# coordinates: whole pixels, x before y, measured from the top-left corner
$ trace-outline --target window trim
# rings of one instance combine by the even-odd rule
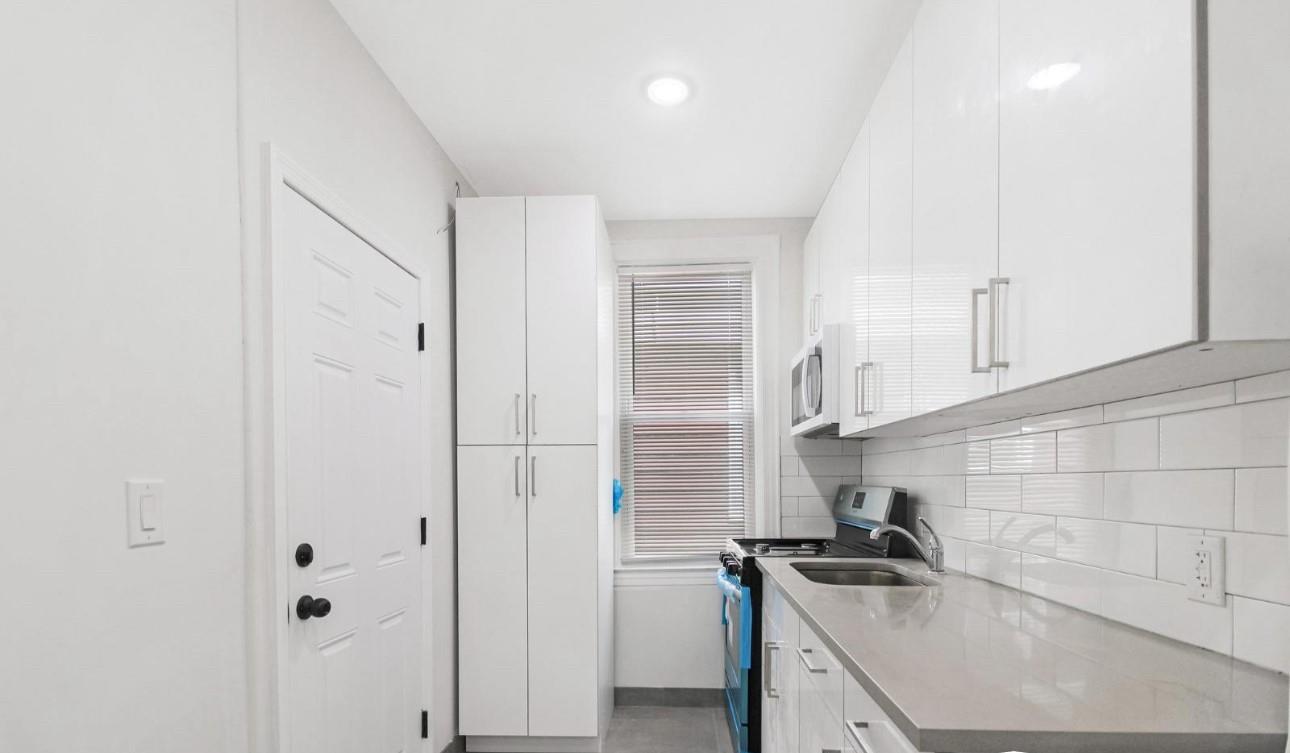
[[[633,268],[676,269],[697,266],[748,266],[752,270],[753,304],[754,393],[755,397],[753,461],[754,465],[752,505],[746,516],[745,524],[748,535],[760,536],[778,533],[778,487],[780,428],[778,395],[781,378],[778,355],[780,294],[780,236],[762,235],[614,240],[614,345],[619,346],[617,280],[620,271]],[[624,558],[622,520],[621,515],[615,523],[615,560],[619,569],[645,569],[680,572],[690,568],[715,566],[709,558]],[[621,478],[621,448],[618,444],[620,410],[615,399],[613,422],[615,476]],[[619,384],[615,357],[615,385]]]

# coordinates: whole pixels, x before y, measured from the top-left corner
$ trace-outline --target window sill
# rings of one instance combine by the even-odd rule
[[[715,573],[719,565],[715,561],[709,564],[694,562],[671,564],[640,564],[620,563],[614,570],[614,587],[694,586],[715,584]]]

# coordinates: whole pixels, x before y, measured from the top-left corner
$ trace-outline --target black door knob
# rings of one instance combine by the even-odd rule
[[[300,567],[306,567],[312,563],[314,558],[314,551],[312,547],[309,543],[300,543],[295,552],[295,562]]]
[[[327,616],[331,610],[331,604],[329,600],[325,598],[314,598],[308,595],[304,595],[297,601],[296,608],[296,613],[299,619],[303,620],[307,620],[313,617],[322,618]]]

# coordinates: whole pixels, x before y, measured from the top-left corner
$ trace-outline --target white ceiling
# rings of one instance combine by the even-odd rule
[[[911,0],[371,0],[331,0],[477,191],[484,195],[584,193],[599,194],[608,219],[653,219],[814,216],[867,112],[875,92],[919,5]],[[646,82],[661,72],[680,76],[692,84],[692,99],[677,108],[663,109],[645,99]]]

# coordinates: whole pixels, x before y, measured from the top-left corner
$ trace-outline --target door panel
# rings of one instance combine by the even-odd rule
[[[588,345],[597,342],[596,205],[593,197],[530,197],[526,200],[527,214],[528,430],[530,444],[594,444],[596,440],[596,350]]]
[[[287,726],[290,751],[411,750],[420,730],[420,634],[419,459],[419,355],[415,344],[420,301],[417,280],[292,190],[284,191],[281,257],[285,422],[287,534],[290,545],[311,544],[313,562],[290,570],[288,615]],[[301,620],[294,611],[295,600],[305,595],[330,601],[332,611]]]
[[[608,503],[608,490],[598,488],[596,446],[529,447],[528,550],[529,734],[536,736],[595,736],[597,732],[597,645],[598,575],[593,563],[597,561],[597,505]]]
[[[526,434],[526,370],[525,199],[515,198],[471,198],[458,200],[456,220],[456,290],[457,428],[459,444],[524,445]]]
[[[986,287],[989,279],[998,275],[998,0],[926,0],[914,25],[913,216],[912,248],[913,414],[918,415],[995,393],[997,373],[986,366],[985,337],[979,337],[978,360],[987,371],[974,373],[971,367],[973,289]],[[988,322],[985,301],[980,301],[978,321],[982,328]]]
[[[528,633],[524,615],[529,611],[527,549],[528,499],[525,448],[506,446],[462,446],[458,448],[458,601],[459,625],[470,627],[459,632],[459,717],[461,734],[497,736],[529,734]]]
[[[908,417],[911,412],[911,286],[912,76],[911,41],[908,36],[899,51],[875,100],[870,114],[871,164],[869,276],[869,360],[874,364],[870,381],[876,400],[869,423],[871,428]]]
[[[837,295],[844,301],[843,325],[839,337],[839,434],[844,436],[866,429],[869,422],[860,405],[860,366],[869,360],[869,279],[870,129],[867,122],[861,129],[844,164],[837,183],[847,198],[841,235],[843,250],[840,266],[840,291]]]
[[[1197,335],[1194,3],[1168,0],[1000,0],[1000,273],[1011,280],[1002,299],[1006,369],[1001,371],[1001,388],[1013,389],[1192,340]]]
[[[807,235],[804,242],[802,280],[802,324],[803,340],[808,339],[818,331],[818,296],[820,288],[821,245],[825,230],[824,225],[827,221],[828,213],[826,208],[822,206],[820,212]]]

